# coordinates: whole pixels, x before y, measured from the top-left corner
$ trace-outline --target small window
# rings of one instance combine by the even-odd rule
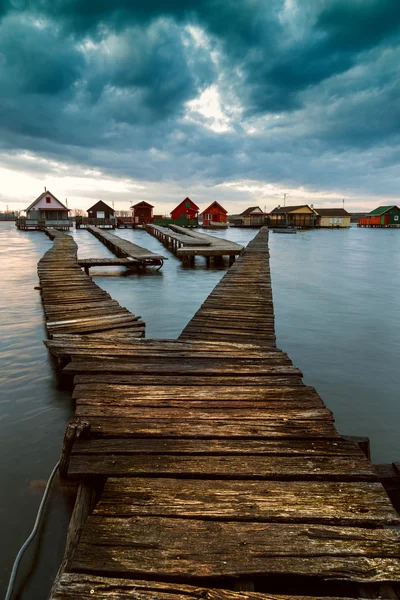
[[[394,221],[398,221],[399,220],[399,216],[397,215],[394,216]]]
[[[190,208],[190,202],[186,202],[185,204],[186,208]]]
[[[49,204],[51,203],[51,197],[46,197],[46,203]]]

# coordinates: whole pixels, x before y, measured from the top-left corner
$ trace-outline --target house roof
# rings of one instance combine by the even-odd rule
[[[199,211],[199,207],[188,197],[187,197],[175,207],[172,212],[178,208],[183,204],[188,201],[191,203],[193,208],[197,209],[197,211]]]
[[[253,206],[248,208],[239,215],[244,216],[246,216],[253,212],[257,210],[261,212],[262,212],[259,206]]]
[[[291,206],[277,207],[272,210],[270,214],[285,214],[301,208],[306,208],[306,207],[315,212],[317,212],[312,208],[308,205],[294,205],[296,206]]]
[[[145,201],[142,201],[130,207],[131,209],[136,208],[136,207],[145,205],[151,208],[154,208],[154,206]]]
[[[96,208],[100,205],[105,207],[111,211],[115,212],[114,211],[114,209],[104,202],[105,201],[100,200],[86,210],[88,212]]]
[[[397,206],[396,205],[392,205],[390,206],[381,206],[368,213],[368,215],[366,216],[372,215],[370,216],[374,215],[378,216],[383,214],[393,208],[397,208],[399,210]]]
[[[32,207],[44,197],[48,194],[50,194],[64,209],[69,210],[62,202],[58,200],[53,193],[49,191],[51,190],[45,190],[40,196],[34,200],[31,204],[25,211],[29,211]]]
[[[317,208],[316,211],[320,216],[333,217],[347,216],[350,217],[351,215],[345,209],[341,208]]]
[[[228,211],[221,206],[217,201],[213,201],[202,213],[199,213],[202,215],[208,212],[211,208],[218,207],[223,213],[227,214]]]

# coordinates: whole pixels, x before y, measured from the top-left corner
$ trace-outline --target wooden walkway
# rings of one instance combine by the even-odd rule
[[[162,267],[165,257],[154,253],[118,236],[93,226],[87,226],[87,230],[89,231],[113,252],[116,256],[130,258],[136,260],[141,267],[145,268],[148,266],[157,266]]]
[[[56,339],[71,335],[74,337],[78,335],[101,337],[106,332],[119,338],[123,332],[123,338],[142,337],[145,332],[145,324],[141,319],[122,307],[84,273],[77,262],[77,246],[72,237],[55,230],[47,229],[46,233],[54,242],[53,246],[46,253],[38,264],[38,271],[41,295],[46,319],[46,326],[48,337]]]
[[[90,424],[90,438],[77,440],[69,460],[69,476],[83,478],[70,528],[65,559],[51,595],[54,600],[137,598],[144,600],[178,600],[207,598],[211,600],[278,600],[323,598],[397,598],[396,586],[400,579],[400,521],[368,460],[357,445],[342,438],[335,429],[333,417],[315,390],[302,382],[301,373],[275,344],[266,229],[261,231],[203,305],[178,340],[91,340],[79,335],[48,342],[49,349],[59,357],[71,359],[64,371],[73,375],[77,418]],[[214,313],[221,316],[222,327],[213,322],[209,330],[204,323]]]
[[[229,256],[229,265],[233,264],[235,257],[243,253],[243,247],[231,241],[212,236],[174,225],[170,225],[169,228],[148,224],[146,230],[158,239],[167,247],[177,254],[177,256],[185,261],[193,262],[196,256],[203,256],[209,259],[220,259],[224,256]]]

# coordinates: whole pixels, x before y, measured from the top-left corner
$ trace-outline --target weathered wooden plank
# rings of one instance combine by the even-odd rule
[[[136,373],[151,374],[184,374],[197,375],[216,374],[220,375],[228,374],[235,378],[244,374],[255,375],[262,374],[272,376],[288,375],[301,376],[301,371],[296,367],[290,364],[282,365],[264,362],[248,361],[237,359],[234,363],[218,361],[217,364],[206,361],[199,361],[187,359],[183,360],[174,360],[167,357],[162,363],[158,361],[142,363],[123,361],[115,361],[104,358],[93,360],[73,357],[72,361],[63,369],[65,373],[97,372],[116,372],[120,373],[127,372],[132,374]]]
[[[171,407],[167,406],[159,407],[138,406],[132,403],[110,403],[105,406],[98,402],[89,403],[80,401],[76,408],[76,416],[81,417],[102,417],[159,420],[163,419],[184,420],[190,428],[191,420],[200,421],[221,421],[225,419],[232,422],[245,420],[249,422],[255,422],[259,420],[276,422],[281,420],[292,422],[297,420],[304,421],[318,421],[333,422],[333,415],[328,409],[314,408],[309,409],[293,408],[271,409],[263,408],[256,405],[253,409],[237,407],[225,408],[221,410],[215,407],[208,410],[191,406]]]
[[[262,385],[269,386],[286,386],[291,387],[296,386],[303,387],[304,385],[300,376],[290,376],[282,377],[266,375],[258,375],[238,377],[232,377],[229,375],[209,375],[205,376],[199,375],[170,375],[117,373],[85,372],[74,377],[74,384],[87,383],[97,383],[102,382],[110,384],[133,385],[163,385],[167,386],[184,385],[191,387],[196,386],[208,386],[212,387],[219,386],[258,386]]]
[[[46,345],[53,354],[64,355],[85,356],[89,354],[95,352],[96,356],[103,357],[122,358],[133,359],[142,361],[155,358],[166,359],[166,351],[160,350],[141,348],[131,348],[131,346],[126,344],[117,345],[103,342],[103,346],[97,341],[89,340],[84,344],[74,344],[73,340],[63,343],[50,341],[46,341]],[[250,358],[275,361],[289,360],[285,355],[276,351],[266,352],[259,350],[255,352],[244,351],[225,353],[226,359],[232,361],[236,359],[248,359]],[[203,360],[214,360],[224,358],[218,350],[180,350],[178,349],[174,352],[168,352],[176,358],[189,358]]]
[[[190,477],[230,479],[261,479],[339,481],[377,481],[377,476],[372,466],[366,459],[349,457],[335,457],[334,462],[331,457],[309,456],[258,456],[250,455],[220,456],[156,455],[96,455],[79,455],[75,454],[71,457],[68,474],[72,476],[87,474],[104,474],[108,476]],[[312,503],[312,497],[307,499]],[[306,489],[300,488],[303,493]]]
[[[217,588],[204,588],[176,583],[169,583],[131,579],[101,577],[83,573],[64,573],[53,596],[53,600],[106,600],[124,600],[130,598],[134,598],[138,600],[294,600],[294,595],[282,595],[274,593],[240,592]],[[321,597],[299,596],[296,593],[295,600],[321,600]],[[324,600],[350,600],[345,598],[338,598],[324,596]]]
[[[103,516],[123,517],[140,515],[235,521],[301,523],[319,523],[337,525],[372,526],[395,525],[400,523],[400,518],[394,510],[380,483],[334,483],[330,482],[296,481],[285,482],[279,481],[232,481],[165,479],[148,479],[138,478],[130,479],[125,477],[108,479],[102,496],[93,514]]]
[[[191,420],[190,427],[184,427],[181,419],[157,419],[159,420],[98,417],[90,417],[91,433],[107,437],[123,436],[128,437],[150,437],[211,438],[248,438],[252,439],[275,438],[311,438],[339,439],[339,435],[331,422],[319,421],[304,421],[296,420],[284,422],[246,420],[230,422],[225,419],[221,420]]]
[[[136,349],[144,352],[147,350],[170,352],[174,353],[177,351],[186,350],[195,352],[208,350],[232,354],[237,351],[241,351],[248,352],[250,356],[254,353],[258,355],[263,352],[257,344],[252,344],[237,342],[223,342],[213,341],[209,342],[200,340],[180,340],[158,339],[150,339],[144,338],[140,341],[136,340],[131,341],[125,339],[115,338],[110,335],[108,339],[112,343],[118,346],[125,344],[131,345],[134,351]],[[93,335],[89,339],[85,336],[74,335],[69,337],[68,334],[60,334],[55,337],[54,343],[58,342],[71,341],[77,344],[82,343],[82,344],[94,342],[98,342],[104,346],[104,340],[101,336]],[[282,352],[277,348],[273,350],[268,350],[268,352]]]
[[[133,381],[131,385],[123,385],[99,382],[98,383],[78,384],[74,387],[73,398],[79,400],[100,399],[105,403],[112,403],[117,399],[123,403],[134,402],[138,404],[142,404],[158,402],[160,407],[163,401],[170,403],[174,401],[178,407],[182,402],[189,403],[203,402],[207,405],[219,404],[222,408],[224,402],[228,403],[227,406],[239,403],[243,406],[246,402],[253,408],[254,403],[264,403],[271,407],[279,408],[279,405],[286,406],[295,406],[299,408],[325,407],[322,401],[314,388],[307,386],[246,386],[242,385],[230,386],[222,385],[213,390],[209,387],[180,385],[136,385]]]
[[[373,529],[324,525],[209,521],[156,517],[109,518],[91,515],[88,520],[70,570],[76,571],[89,570],[95,573],[128,573],[134,577],[142,575],[162,577],[204,577],[284,574],[289,575],[316,576],[325,579],[367,582],[400,580],[400,529]]]
[[[110,395],[103,399],[100,394],[90,395],[81,394],[77,397],[77,408],[81,411],[100,416],[108,414],[112,416],[120,415],[149,417],[150,418],[167,417],[177,418],[180,414],[185,418],[229,418],[236,419],[241,418],[256,419],[260,417],[268,419],[322,419],[333,420],[332,412],[325,408],[321,400],[315,400],[307,402],[300,402],[280,400],[276,401],[243,401],[237,398],[233,400],[219,400],[215,397],[210,400],[161,400],[151,395],[139,399],[133,395]]]
[[[255,455],[306,456],[330,456],[334,461],[337,456],[350,456],[364,460],[364,455],[356,445],[341,439],[333,440],[307,439],[265,439],[261,441],[247,439],[243,440],[237,439],[181,439],[171,438],[167,439],[147,438],[140,439],[120,438],[78,440],[73,449],[72,454],[102,455],[107,454],[125,454],[164,454],[217,455],[221,456],[226,455],[246,454]]]

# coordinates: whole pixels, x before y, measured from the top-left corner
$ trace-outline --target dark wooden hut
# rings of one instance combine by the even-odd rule
[[[151,223],[153,223],[153,206],[145,201],[141,201],[131,207],[133,221],[133,225],[141,225]]]

